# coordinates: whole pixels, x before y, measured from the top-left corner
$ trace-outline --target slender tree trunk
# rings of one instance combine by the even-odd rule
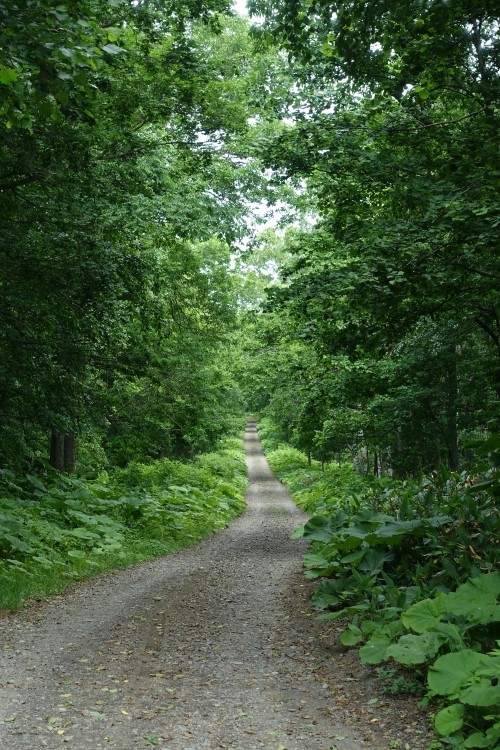
[[[459,465],[458,435],[457,416],[458,384],[456,348],[453,346],[447,368],[446,377],[447,401],[446,407],[447,433],[448,466],[451,471],[458,471]]]

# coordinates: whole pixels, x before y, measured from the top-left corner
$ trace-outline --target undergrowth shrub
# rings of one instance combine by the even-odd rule
[[[165,553],[193,542],[202,536],[224,526],[244,509],[243,493],[247,482],[242,440],[221,441],[220,450],[200,456],[190,465],[164,459],[148,464],[134,463],[110,476],[104,473],[95,481],[51,473],[42,477],[29,475],[19,478],[7,471],[0,471],[0,606],[16,607],[27,594],[42,594],[48,591],[48,579],[55,581],[49,585],[59,589],[65,579],[79,578],[97,570]]]
[[[434,746],[457,748],[499,748],[500,742],[500,576],[498,568],[500,473],[500,439],[497,432],[485,444],[483,462],[473,477],[443,471],[416,481],[378,480],[357,475],[351,467],[336,464],[325,468],[323,475],[318,465],[306,466],[306,457],[280,445],[273,469],[312,518],[295,533],[311,541],[304,558],[307,577],[319,581],[311,603],[321,612],[320,619],[342,621],[344,629],[339,637],[345,646],[359,646],[361,660],[368,664],[390,664],[383,672],[392,675],[391,684],[404,683],[409,668],[420,670],[423,694],[427,688],[427,702],[436,710],[435,727],[441,738]]]

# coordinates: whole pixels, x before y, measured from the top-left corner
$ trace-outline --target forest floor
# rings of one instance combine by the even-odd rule
[[[361,666],[355,652],[343,650],[331,625],[316,620],[309,607],[310,587],[301,574],[302,540],[290,540],[290,534],[305,518],[270,471],[253,425],[245,432],[249,473],[248,511],[228,528],[190,549],[93,580],[26,610],[0,618],[0,749],[5,750],[98,750],[102,748],[136,750],[155,746],[165,750],[382,750],[393,748],[422,750],[431,738],[423,714],[413,698],[385,697],[371,669]]]

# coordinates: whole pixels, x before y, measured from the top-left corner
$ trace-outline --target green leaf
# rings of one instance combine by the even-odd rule
[[[68,556],[73,558],[76,559],[83,559],[87,556],[85,552],[81,550],[69,550],[67,553]]]
[[[347,629],[341,633],[340,638],[341,643],[345,646],[355,646],[363,640],[363,634],[361,630],[357,626],[350,624]]]
[[[373,575],[381,571],[385,563],[394,559],[394,554],[380,549],[368,548],[365,553],[362,560],[359,565],[360,570],[366,571]]]
[[[332,537],[332,531],[328,517],[322,516],[314,516],[303,526],[303,536],[308,539],[318,541],[329,542]]]
[[[435,725],[437,732],[443,736],[448,736],[462,728],[463,724],[463,718],[465,711],[465,707],[460,704],[454,704],[443,709],[436,714],[435,721]]]
[[[392,638],[376,632],[362,648],[361,648],[359,653],[362,663],[367,664],[378,664],[387,659],[387,651],[392,642]]]
[[[108,43],[108,44],[103,45],[102,44],[100,48],[106,53],[114,55],[122,53],[126,50],[112,43]]]
[[[26,478],[30,483],[33,486],[38,490],[39,490],[43,492],[47,492],[47,488],[45,484],[37,477],[33,475],[27,473]]]
[[[460,696],[460,700],[467,705],[480,706],[500,706],[500,684],[498,683],[500,672],[500,658],[485,655],[487,659],[491,661],[491,668],[481,668],[476,671],[471,680],[472,683],[461,692]]]
[[[439,622],[439,620],[445,608],[445,596],[440,596],[435,599],[424,599],[410,606],[401,616],[402,621],[405,627],[410,628],[417,633],[423,633],[435,627]]]
[[[443,639],[435,633],[429,632],[419,635],[409,634],[401,637],[398,642],[390,645],[387,650],[386,655],[393,658],[400,663],[408,666],[423,663],[434,657],[438,651]]]
[[[456,615],[460,615],[471,621],[483,624],[500,621],[500,604],[496,603],[500,592],[500,574],[493,572],[471,579],[457,588],[456,592],[446,595],[446,609]]]
[[[459,696],[464,686],[466,686],[479,668],[487,668],[489,664],[487,656],[468,649],[463,650],[446,654],[438,658],[436,662],[429,668],[428,677],[428,683],[431,690],[437,694],[455,697]]]
[[[367,551],[368,550],[362,549],[357,549],[356,551],[349,554],[341,558],[340,562],[345,565],[348,565],[352,563],[359,563],[364,557]]]
[[[319,610],[334,606],[338,604],[340,600],[337,587],[334,581],[323,581],[316,589],[311,599],[311,602],[315,609]]]
[[[3,533],[3,538],[7,540],[11,546],[12,550],[18,550],[16,551],[28,553],[33,551],[33,547],[18,537],[7,533]]]
[[[19,73],[17,69],[12,68],[0,67],[0,84],[9,85],[17,80]]]
[[[354,605],[343,609],[338,611],[320,615],[315,619],[327,621],[337,619],[343,617],[353,615],[365,611],[369,608],[369,605],[362,604],[360,605]]]
[[[306,568],[316,568],[329,567],[331,564],[329,560],[325,556],[319,552],[320,553],[305,553],[303,557],[303,563]]]
[[[465,740],[464,745],[467,748],[491,748],[494,750],[494,748],[498,747],[500,738],[500,722],[494,726],[487,729],[485,733],[481,732],[475,732],[472,734]]]

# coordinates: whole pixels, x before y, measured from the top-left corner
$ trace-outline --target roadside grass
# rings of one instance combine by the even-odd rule
[[[121,550],[102,554],[90,553],[81,559],[56,560],[53,565],[46,567],[26,564],[22,569],[12,567],[0,573],[0,610],[14,611],[53,594],[57,594],[71,587],[78,582],[103,575],[114,570],[127,567],[176,552],[191,546],[215,532],[221,529],[220,525],[206,520],[186,524],[185,528],[174,535],[167,533],[163,539],[132,532],[126,534]],[[228,522],[241,513],[239,512],[228,518]]]
[[[5,471],[0,476],[0,610],[15,610],[55,593],[59,593],[82,580],[178,551],[225,527],[245,510],[244,493],[247,482],[242,440],[233,437],[220,442],[216,451],[197,457],[192,463],[186,464],[165,459],[148,464],[134,464],[110,476],[104,475],[92,481],[58,475],[18,478]]]

